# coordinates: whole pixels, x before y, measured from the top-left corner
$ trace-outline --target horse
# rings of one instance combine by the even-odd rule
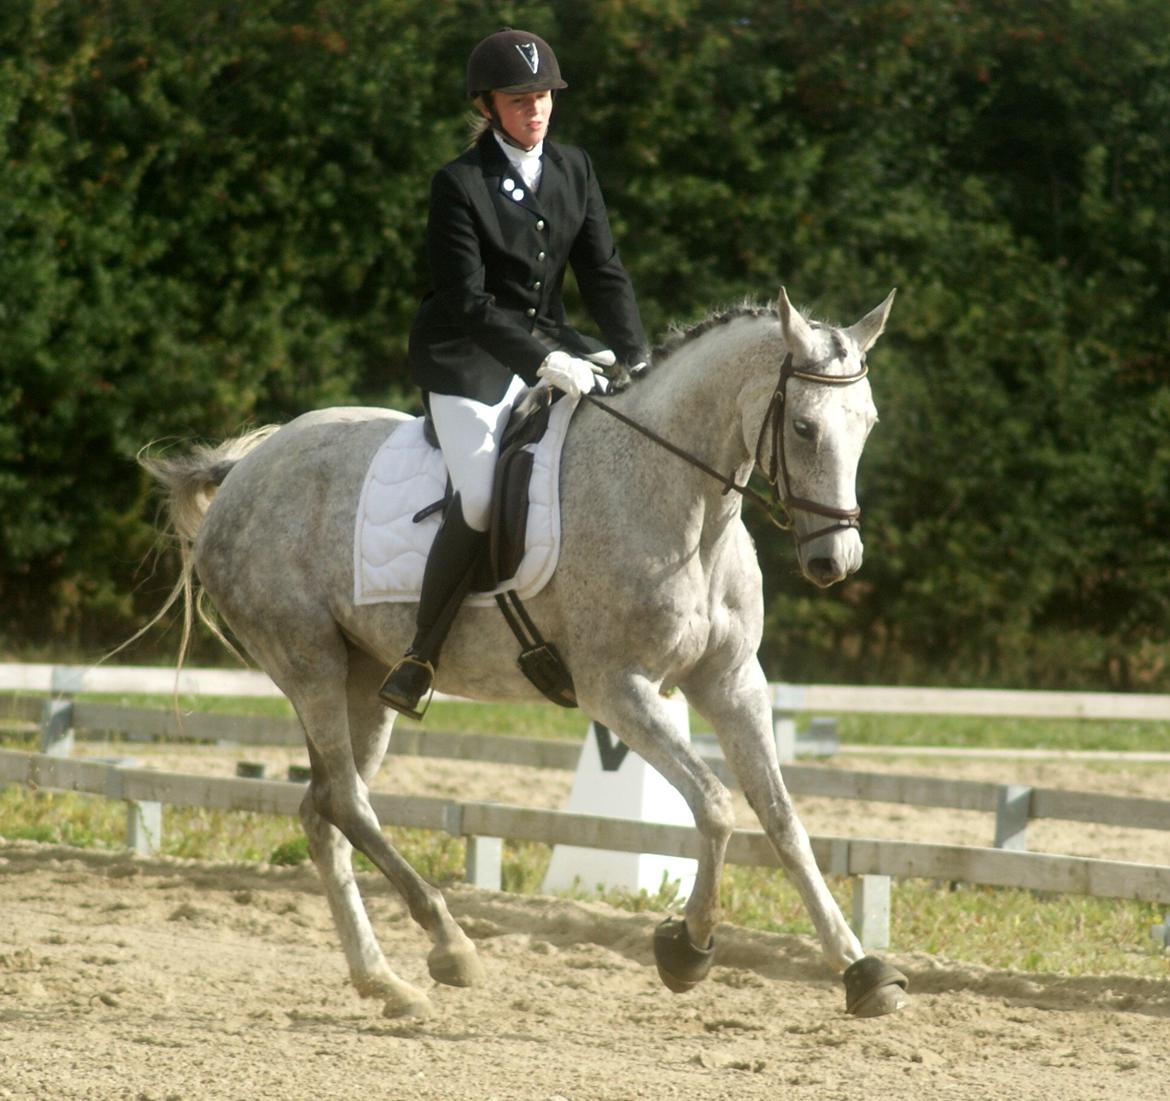
[[[880,958],[866,955],[824,882],[781,775],[774,742],[768,683],[757,657],[763,626],[762,575],[741,511],[753,469],[770,484],[773,518],[793,533],[800,571],[819,588],[841,581],[861,567],[862,551],[855,486],[858,463],[876,416],[865,356],[885,327],[895,292],[849,328],[813,321],[794,308],[784,288],[769,306],[743,303],[669,335],[642,377],[621,392],[580,402],[561,454],[561,556],[548,584],[526,603],[530,616],[564,656],[583,712],[609,727],[679,790],[692,812],[699,839],[697,876],[682,913],[657,925],[652,942],[659,976],[671,991],[686,992],[705,976],[711,964],[723,855],[735,822],[729,791],[677,731],[665,696],[676,687],[712,726],[733,773],[809,912],[827,965],[844,978],[847,1011],[861,1017],[890,1013],[907,1004],[906,978]],[[354,517],[365,472],[381,443],[410,418],[396,410],[350,407],[311,411],[283,425],[183,452],[139,457],[166,494],[183,567],[170,603],[184,597],[186,626],[204,594],[239,642],[289,699],[304,729],[312,774],[299,814],[356,989],[381,1001],[385,1016],[425,1016],[432,1010],[426,994],[394,973],[379,947],[351,868],[355,847],[387,878],[431,941],[427,969],[437,983],[468,987],[485,977],[473,943],[449,912],[441,891],[421,878],[386,839],[368,798],[368,785],[386,754],[395,715],[377,699],[382,676],[412,636],[414,606],[408,603],[354,604]],[[530,701],[540,697],[512,660],[518,648],[497,608],[465,605],[455,620],[435,682],[439,692],[480,700]]]

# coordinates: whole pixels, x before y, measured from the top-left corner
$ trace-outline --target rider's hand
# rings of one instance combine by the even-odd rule
[[[604,393],[616,394],[625,390],[639,377],[644,373],[648,366],[647,361],[641,361],[633,365],[629,365],[616,361],[606,364]]]
[[[592,392],[599,378],[601,369],[582,359],[574,357],[563,351],[552,351],[537,370],[537,376],[544,378],[552,385],[574,398]]]

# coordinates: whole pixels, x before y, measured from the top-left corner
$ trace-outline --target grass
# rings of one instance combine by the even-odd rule
[[[848,714],[837,717],[839,737],[844,744],[1022,749],[1091,750],[1122,752],[1170,751],[1170,722],[1017,719],[958,716]],[[439,699],[432,704],[426,720],[427,729],[581,741],[589,719],[581,712],[554,707],[542,703],[494,705]],[[231,698],[208,696],[181,696],[182,711],[289,717],[295,713],[284,698]],[[171,709],[174,700],[168,696],[84,694],[77,698],[120,706]],[[710,732],[710,725],[692,709],[689,722],[693,733]],[[0,692],[0,723],[15,695]],[[402,728],[417,728],[420,724],[404,718],[397,721]],[[806,726],[809,716],[798,716],[798,728]]]
[[[920,951],[961,961],[1025,973],[1113,974],[1170,979],[1170,953],[1155,946],[1148,929],[1165,915],[1153,904],[914,880],[897,881],[892,892],[891,937],[893,951]],[[846,716],[838,724],[845,743],[1122,750],[1170,748],[1170,724],[1018,721],[887,716]],[[164,808],[163,855],[218,861],[260,861],[293,865],[308,860],[303,836],[295,819],[199,809]],[[30,791],[10,785],[0,790],[0,833],[2,837],[111,849],[120,848],[125,837],[125,813],[122,804],[66,792]],[[782,873],[762,868],[728,867],[721,890],[724,920],[765,931],[813,935],[801,901]],[[574,739],[583,737],[585,720],[580,713],[536,705],[502,707],[439,700],[428,715],[427,728]],[[463,840],[421,830],[389,829],[390,839],[421,874],[439,886],[461,881],[464,867]],[[508,892],[538,893],[552,850],[538,843],[504,844],[503,885]],[[657,892],[575,891],[576,898],[599,898],[627,910],[660,912],[677,904],[671,886]],[[183,708],[274,715],[292,714],[286,702],[276,699],[218,700],[184,699]],[[846,914],[851,907],[851,881],[830,877],[830,887]],[[117,701],[127,706],[170,706],[166,699],[127,696]],[[28,747],[28,733],[0,731],[0,744]],[[370,870],[361,856],[357,866]]]
[[[1115,752],[1170,751],[1170,723],[1121,721],[1019,719],[970,716],[868,715],[842,715],[836,722],[842,743],[858,745],[891,745],[911,747],[938,746],[947,747],[1111,751]]]

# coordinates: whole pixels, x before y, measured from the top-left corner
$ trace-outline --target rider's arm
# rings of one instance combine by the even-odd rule
[[[587,176],[585,217],[571,250],[569,259],[583,299],[606,342],[616,353],[620,363],[632,364],[645,361],[648,357],[647,343],[631,281],[620,259],[614,243],[602,194],[588,154],[580,150]]]

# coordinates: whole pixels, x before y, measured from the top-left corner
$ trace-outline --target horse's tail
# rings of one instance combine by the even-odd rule
[[[138,463],[163,487],[168,511],[168,528],[178,539],[185,563],[189,560],[191,547],[213,496],[235,464],[276,431],[279,426],[266,426],[214,446],[197,445],[181,454],[151,453],[149,445],[138,453]]]
[[[182,668],[188,648],[195,614],[207,625],[216,637],[238,656],[238,652],[210,616],[202,600],[202,590],[197,595],[194,574],[194,541],[216,491],[236,464],[278,430],[279,426],[269,425],[213,446],[197,445],[180,454],[152,453],[150,444],[137,454],[138,462],[164,490],[167,518],[162,535],[173,539],[179,551],[181,568],[179,577],[163,605],[148,623],[118,647],[114,654],[153,628],[182,597],[183,603],[183,628],[178,659],[178,670]]]

